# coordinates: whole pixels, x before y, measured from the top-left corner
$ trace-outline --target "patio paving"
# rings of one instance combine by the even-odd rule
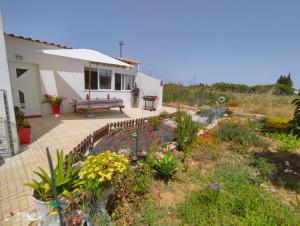
[[[114,110],[99,112],[96,117],[90,118],[85,118],[78,114],[65,114],[58,117],[50,116],[46,116],[29,120],[32,127],[32,132],[31,136],[32,142],[30,145],[25,145],[21,146],[21,153],[9,159],[0,160],[0,225],[7,226],[13,226],[18,225],[22,226],[27,225],[31,222],[17,214],[17,213],[34,211],[34,208],[31,195],[31,189],[24,186],[23,183],[30,181],[33,177],[33,172],[39,166],[48,170],[47,160],[44,148],[49,147],[51,154],[54,158],[54,163],[56,160],[55,153],[57,149],[63,149],[66,153],[71,150],[87,136],[97,129],[107,124],[107,123],[143,117],[157,115],[159,112],[152,112],[134,108],[128,108],[124,110],[124,114],[120,114],[119,110]],[[162,109],[172,113],[175,109],[168,107]],[[8,217],[11,212],[15,216]]]

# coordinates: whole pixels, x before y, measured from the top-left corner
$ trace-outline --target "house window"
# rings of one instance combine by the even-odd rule
[[[91,85],[90,89],[93,90],[98,90],[98,69],[94,68],[92,68],[91,71],[91,82],[90,86]],[[85,82],[85,89],[89,89],[89,68],[85,68],[84,70]]]
[[[124,80],[123,84],[124,82],[124,90],[132,90],[134,85],[134,76],[130,75],[123,75]]]
[[[29,70],[25,69],[16,68],[16,72],[17,78],[18,78],[26,72]]]
[[[121,90],[122,79],[122,75],[121,74],[117,74],[116,72],[115,77],[115,90]]]
[[[20,108],[24,109],[25,107],[25,97],[24,93],[20,90],[18,90],[19,96]]]
[[[134,85],[134,77],[133,75],[129,75],[116,73],[115,76],[115,90],[132,90]]]
[[[100,89],[111,89],[111,76],[112,72],[111,70],[99,69],[99,77],[100,85]]]

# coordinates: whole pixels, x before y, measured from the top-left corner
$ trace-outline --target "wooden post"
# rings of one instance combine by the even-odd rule
[[[139,146],[139,128],[136,128],[136,157],[138,152]]]
[[[59,205],[57,193],[55,181],[55,177],[54,172],[52,160],[49,150],[48,146],[46,149],[46,150],[49,166],[51,175],[52,187],[53,195],[55,199],[55,204],[56,202],[59,217],[60,223],[61,226],[64,226],[62,214],[61,210],[61,206]]]

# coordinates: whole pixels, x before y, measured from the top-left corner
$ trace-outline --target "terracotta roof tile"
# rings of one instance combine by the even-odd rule
[[[140,64],[140,62],[136,60],[126,59],[128,58],[113,57],[116,59],[121,61],[135,66],[139,64]]]
[[[73,49],[70,47],[58,44],[52,42],[44,41],[37,39],[35,39],[28,37],[21,36],[10,33],[3,33],[7,36],[11,36],[10,37],[22,39],[24,40],[31,41],[39,43],[53,46],[66,49]],[[116,59],[121,61],[132,65],[135,66],[141,63],[138,62],[140,61],[135,60],[127,59],[128,58],[113,57]]]
[[[44,44],[53,46],[61,48],[70,49],[72,48],[70,47],[69,47],[62,45],[51,42],[44,41],[37,39],[33,39],[29,37],[19,36],[14,34],[8,33],[3,33],[7,36],[14,37],[12,38],[17,38],[29,41],[31,41]]]

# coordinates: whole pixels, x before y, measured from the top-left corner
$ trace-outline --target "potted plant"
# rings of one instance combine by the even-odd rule
[[[32,195],[37,212],[38,216],[41,217],[44,222],[51,222],[52,219],[50,211],[51,209],[51,201],[53,202],[54,198],[53,196],[51,176],[43,169],[39,166],[39,172],[35,171],[34,173],[40,178],[40,181],[33,180],[32,182],[25,183],[24,185],[29,187],[33,189]],[[71,156],[73,155],[69,154],[66,162],[64,165],[64,155],[62,150],[60,151],[57,150],[57,164],[54,171],[56,182],[55,181],[57,192],[58,197],[70,195],[72,191],[80,187],[84,183],[78,179],[78,170],[72,166],[73,161]]]
[[[114,152],[106,151],[98,155],[92,155],[87,158],[83,164],[83,165],[79,172],[79,177],[83,180],[86,187],[92,194],[92,199],[98,200],[98,206],[103,212],[107,212],[105,210],[108,198],[113,192],[113,184],[120,174],[126,171],[129,161],[124,155],[119,155]]]
[[[61,104],[64,98],[64,97],[57,96],[53,95],[45,94],[46,102],[50,104],[52,109],[52,114],[56,116],[60,115]]]
[[[19,107],[15,106],[14,108],[16,121],[17,131],[19,139],[19,144],[29,144],[30,142],[31,127],[28,122],[29,121],[25,120],[24,113],[25,112],[21,111]]]

